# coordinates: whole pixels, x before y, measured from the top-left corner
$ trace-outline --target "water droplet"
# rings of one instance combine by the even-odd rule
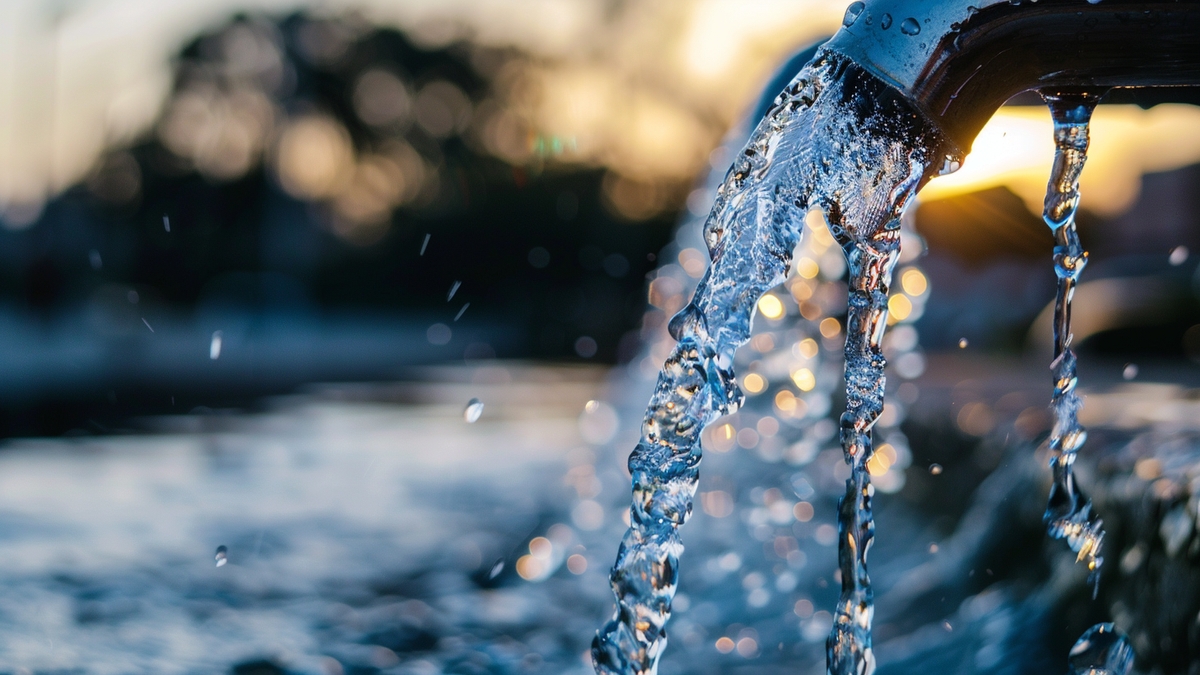
[[[455,280],[452,285],[448,293],[447,302],[448,302],[453,298],[457,291],[461,286],[462,282],[458,280]]]
[[[968,339],[965,337],[961,337],[958,342],[958,346],[960,349],[964,349],[968,347],[969,343]]]
[[[228,561],[227,552],[229,551],[225,545],[221,545],[217,547],[215,554],[215,567],[221,567],[226,565]]]
[[[464,304],[454,318],[454,321],[456,322],[464,315],[470,304],[469,302]]]
[[[1124,635],[1117,631],[1112,623],[1102,623],[1094,626],[1086,631],[1075,644],[1070,651],[1068,659],[1072,675],[1126,675],[1132,668],[1134,657],[1133,651]]]
[[[170,224],[169,217],[164,214],[163,218],[163,222],[164,228],[167,233],[170,233]]]
[[[1187,259],[1189,255],[1189,249],[1185,246],[1177,246],[1171,250],[1169,257],[1169,263],[1173,266],[1178,266],[1184,263]]]
[[[921,30],[920,25],[916,19],[911,17],[905,19],[901,24],[900,28],[901,32],[907,35],[914,36],[919,34]]]
[[[494,579],[503,571],[505,564],[504,559],[498,559],[494,564],[490,570],[488,575],[488,579]]]
[[[468,423],[475,423],[481,416],[484,409],[484,403],[476,398],[472,398],[467,404],[463,413],[464,420]]]
[[[431,238],[431,234],[427,233],[424,238],[423,242],[420,249],[419,256],[423,256],[429,243]]]
[[[886,30],[890,28],[893,22],[893,20],[890,14],[885,13],[881,18],[880,23],[881,29]]]
[[[1122,372],[1122,376],[1124,380],[1129,381],[1134,379],[1138,376],[1139,369],[1136,364],[1130,363],[1125,366]]]
[[[843,26],[849,27],[858,19],[865,7],[865,3],[861,1],[855,1],[848,6],[843,19]]]
[[[150,331],[153,334],[154,330],[147,320],[143,317],[142,320],[144,324]]]
[[[210,343],[210,353],[209,351],[210,360],[217,360],[220,356],[222,348],[222,331],[218,330],[213,332]]]
[[[936,476],[942,474],[943,468],[940,464],[934,463],[929,466],[929,474]]]

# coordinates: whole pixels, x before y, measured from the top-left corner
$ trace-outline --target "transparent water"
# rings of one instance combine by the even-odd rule
[[[683,546],[679,531],[692,512],[701,455],[700,433],[711,420],[738,409],[743,399],[732,370],[734,351],[748,340],[758,298],[785,279],[808,210],[819,209],[846,258],[850,276],[844,346],[847,406],[840,423],[840,439],[851,474],[840,506],[838,542],[842,589],[826,649],[832,673],[865,673],[874,668],[870,631],[874,605],[866,563],[874,528],[871,508],[872,486],[867,465],[873,454],[871,431],[883,409],[884,367],[882,340],[887,323],[889,288],[900,251],[900,216],[906,203],[932,171],[950,160],[933,157],[939,141],[913,112],[883,94],[874,82],[835,54],[823,53],[803,69],[776,100],[721,184],[704,232],[712,262],[687,306],[670,321],[670,332],[678,342],[661,371],[642,426],[640,441],[628,461],[633,485],[631,521],[609,578],[618,603],[615,616],[598,632],[591,651],[598,674],[654,673],[663,651]]]

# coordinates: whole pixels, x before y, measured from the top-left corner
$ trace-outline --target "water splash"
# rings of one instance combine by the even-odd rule
[[[1127,675],[1133,667],[1134,653],[1126,637],[1110,623],[1100,623],[1087,630],[1074,645],[1069,654],[1070,675]]]
[[[839,551],[844,586],[827,648],[830,673],[863,674],[873,670],[870,633],[873,604],[865,563],[873,531],[870,502],[873,491],[866,465],[872,454],[871,431],[882,409],[884,359],[881,349],[891,275],[899,257],[900,211],[926,178],[940,140],[911,109],[876,80],[835,54],[821,53],[803,69],[776,100],[733,165],[718,192],[704,232],[712,262],[689,303],[669,324],[677,344],[661,371],[642,426],[642,437],[628,461],[633,483],[632,519],[609,578],[618,603],[615,615],[598,633],[591,649],[596,672],[602,675],[653,675],[663,651],[683,546],[678,530],[691,514],[701,455],[700,432],[712,419],[738,409],[743,398],[732,373],[734,351],[749,339],[751,319],[760,296],[784,280],[808,209],[820,208],[850,267],[850,292],[846,347],[847,410],[841,421],[843,449],[852,471],[842,503]]]
[[[1078,451],[1087,439],[1087,431],[1078,423],[1078,410],[1083,406],[1076,393],[1077,382],[1076,357],[1071,348],[1071,302],[1075,287],[1089,257],[1078,237],[1074,218],[1079,202],[1079,178],[1086,160],[1089,138],[1088,122],[1099,97],[1092,94],[1043,94],[1053,117],[1056,153],[1045,201],[1043,218],[1055,236],[1054,267],[1058,281],[1054,318],[1054,359],[1051,364],[1054,384],[1052,403],[1055,421],[1048,444],[1054,453],[1050,463],[1053,473],[1053,482],[1044,520],[1050,535],[1067,541],[1079,561],[1086,561],[1094,594],[1098,588],[1099,574],[1103,559],[1100,555],[1103,538],[1102,522],[1077,484],[1073,472],[1073,465]]]
[[[217,547],[214,557],[215,559],[215,566],[219,568],[226,565],[228,562],[228,549],[224,544]]]

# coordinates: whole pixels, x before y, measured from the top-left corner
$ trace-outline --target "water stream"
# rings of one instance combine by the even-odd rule
[[[1073,467],[1078,451],[1086,441],[1087,433],[1077,419],[1082,403],[1076,393],[1078,381],[1075,355],[1072,349],[1071,308],[1075,288],[1089,258],[1077,234],[1075,216],[1079,203],[1079,178],[1086,161],[1089,142],[1089,120],[1100,96],[1088,93],[1043,94],[1050,109],[1054,126],[1055,157],[1045,199],[1043,217],[1053,233],[1056,242],[1053,259],[1057,282],[1054,319],[1054,358],[1051,364],[1054,385],[1052,399],[1054,423],[1049,440],[1053,481],[1044,520],[1051,537],[1066,540],[1079,562],[1086,562],[1094,595],[1098,592],[1104,534],[1102,521],[1075,480]],[[1110,624],[1098,624],[1084,633],[1069,654],[1072,675],[1126,675],[1132,667],[1132,650],[1126,638]]]
[[[732,372],[734,351],[748,340],[757,299],[784,280],[808,210],[820,209],[847,258],[850,280],[845,350],[847,409],[841,420],[841,442],[851,473],[839,510],[839,558],[843,587],[826,650],[831,674],[870,673],[874,664],[870,633],[873,603],[866,563],[874,527],[871,511],[872,486],[866,464],[872,455],[871,429],[882,412],[884,384],[881,342],[887,323],[887,297],[900,246],[900,215],[907,201],[947,158],[935,157],[940,141],[924,120],[872,78],[838,55],[823,53],[803,69],[775,101],[720,186],[704,232],[712,262],[689,303],[670,323],[671,334],[678,342],[661,371],[642,426],[641,439],[628,461],[634,489],[629,526],[609,578],[618,603],[614,617],[598,632],[591,649],[596,672],[605,675],[654,674],[667,641],[665,626],[670,616],[683,546],[679,531],[692,512],[701,456],[700,433],[709,422],[738,408],[743,399]]]

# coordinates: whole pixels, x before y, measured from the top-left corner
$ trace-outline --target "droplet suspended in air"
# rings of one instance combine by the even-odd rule
[[[475,423],[481,416],[484,409],[484,403],[476,398],[472,398],[467,404],[463,412],[464,420],[468,423]]]
[[[1177,246],[1171,250],[1168,260],[1170,265],[1174,266],[1178,266],[1184,263],[1187,259],[1189,255],[1189,249],[1185,246]]]
[[[423,256],[429,243],[431,238],[431,234],[427,233],[424,238],[423,242],[420,249],[419,256]]]
[[[1071,675],[1127,675],[1132,668],[1134,657],[1133,650],[1124,635],[1115,629],[1113,623],[1100,623],[1087,630],[1072,647],[1068,657]]]
[[[920,25],[916,19],[911,17],[905,19],[901,24],[900,28],[901,32],[907,35],[914,36],[918,35],[920,33],[921,29]]]
[[[216,360],[220,357],[222,346],[222,331],[218,330],[212,334],[210,344],[210,353],[209,351],[210,360]]]
[[[858,19],[865,7],[865,3],[861,1],[855,1],[848,6],[845,13],[843,21],[843,26],[849,27]]]
[[[455,280],[452,285],[448,293],[447,302],[448,302],[453,298],[457,291],[461,286],[462,282],[458,280]]]
[[[89,251],[89,262],[93,270],[99,271],[102,267],[102,259],[99,251],[93,249]]]
[[[221,545],[217,547],[215,554],[215,567],[221,567],[226,565],[228,561],[227,552],[229,551],[225,545]]]
[[[163,219],[164,230],[168,233],[171,231],[169,217],[164,214]]]
[[[961,337],[958,342],[958,346],[960,349],[964,349],[968,347],[969,343],[968,339],[965,337]]]
[[[940,464],[934,463],[929,466],[929,473],[935,476],[939,475],[943,472],[943,468]]]
[[[1123,380],[1130,381],[1137,377],[1139,370],[1138,365],[1131,363],[1125,366],[1122,372]]]
[[[503,559],[498,559],[494,564],[490,570],[488,575],[488,579],[494,579],[503,571],[505,564]]]

